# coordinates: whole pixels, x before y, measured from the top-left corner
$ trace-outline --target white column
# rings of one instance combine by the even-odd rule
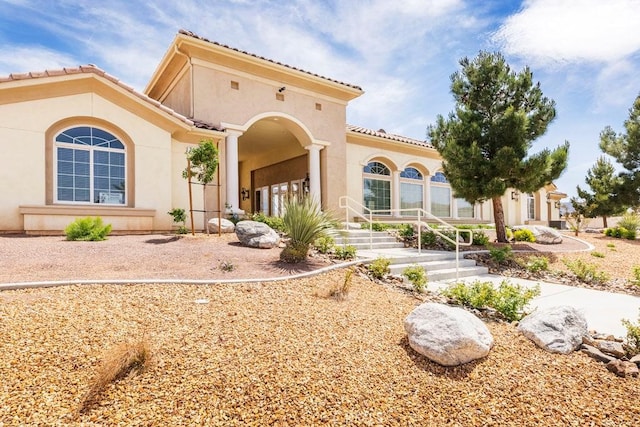
[[[451,216],[453,218],[458,219],[458,203],[456,198],[454,197],[453,196],[453,190],[451,190],[451,201],[452,199],[451,208],[452,209]]]
[[[226,158],[226,203],[231,206],[233,212],[239,211],[239,179],[238,156],[238,139],[243,133],[235,130],[226,129],[227,134],[225,142]]]
[[[321,184],[320,161],[320,150],[325,147],[317,144],[312,144],[305,147],[309,152],[308,163],[309,161],[309,176],[310,196],[319,203],[321,203]]]
[[[392,172],[392,186],[391,190],[392,196],[391,205],[392,211],[396,211],[393,214],[394,217],[398,217],[402,214],[398,211],[400,208],[400,172],[401,171],[397,170]]]

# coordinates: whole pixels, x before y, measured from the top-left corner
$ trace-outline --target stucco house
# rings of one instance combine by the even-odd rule
[[[325,77],[207,40],[187,31],[179,31],[142,94],[93,65],[0,77],[0,232],[57,233],[77,217],[100,216],[118,232],[170,231],[173,219],[166,213],[173,208],[188,208],[188,185],[181,175],[186,166],[185,150],[205,139],[212,140],[220,150],[219,177],[211,187],[192,186],[197,229],[205,228],[205,216],[216,216],[218,212],[261,211],[269,215],[280,215],[284,196],[308,194],[321,200],[323,208],[339,212],[340,197],[347,196],[359,210],[374,209],[379,216],[411,216],[413,212],[400,209],[421,208],[447,220],[467,222],[493,222],[490,202],[473,206],[454,197],[441,168],[441,158],[429,142],[346,124],[348,102],[364,94],[360,87]],[[507,224],[533,223],[544,224],[559,220],[559,200],[566,196],[551,184],[530,195],[507,192],[503,199]]]

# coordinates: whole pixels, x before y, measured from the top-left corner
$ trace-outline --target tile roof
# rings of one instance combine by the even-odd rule
[[[381,129],[377,131],[366,128],[356,126],[347,124],[347,131],[368,135],[413,145],[430,148],[434,148],[432,144],[427,141],[423,141],[410,138],[399,135],[387,133]]]
[[[178,33],[188,36],[231,50],[278,65],[297,71],[316,77],[362,91],[362,88],[358,86],[333,79],[320,75],[301,69],[276,61],[254,54],[219,43],[197,35],[192,32],[187,30],[181,29]]]
[[[108,80],[142,100],[152,105],[166,113],[191,126],[203,129],[214,130],[221,130],[212,125],[199,120],[192,119],[180,114],[168,107],[142,93],[137,91],[132,87],[126,84],[93,64],[89,64],[76,67],[67,67],[60,69],[47,70],[35,72],[19,73],[14,73],[7,76],[0,76],[0,84],[6,82],[69,75],[88,73],[96,74]]]

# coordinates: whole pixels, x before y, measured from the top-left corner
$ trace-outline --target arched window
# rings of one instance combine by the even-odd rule
[[[441,172],[437,172],[430,178],[431,184],[431,214],[432,214],[438,217],[451,217],[451,189],[445,174]]]
[[[391,207],[391,181],[390,177],[391,173],[389,168],[381,162],[374,161],[367,164],[363,169],[363,198],[364,206],[378,214],[389,214]]]
[[[126,152],[125,145],[117,137],[106,131],[99,128],[87,126],[80,126],[67,129],[57,134],[54,140],[55,190],[55,201],[67,203],[99,204],[126,205]]]
[[[403,209],[402,214],[403,215],[417,215],[417,211],[405,211],[404,209],[410,209],[414,208],[423,209],[424,184],[424,177],[420,171],[413,167],[406,167],[400,174],[401,181],[400,184],[400,208]]]

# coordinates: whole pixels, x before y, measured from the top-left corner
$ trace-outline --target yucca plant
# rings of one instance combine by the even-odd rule
[[[285,234],[290,238],[280,255],[282,261],[294,263],[300,262],[306,259],[310,245],[318,238],[324,235],[326,229],[330,228],[335,225],[335,220],[327,213],[322,211],[318,203],[310,197],[306,197],[301,200],[294,198],[290,198],[284,202],[284,213],[283,218]]]

